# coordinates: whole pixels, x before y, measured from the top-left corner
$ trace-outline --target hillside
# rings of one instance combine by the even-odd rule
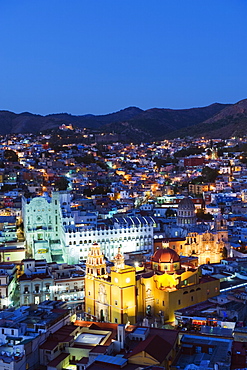
[[[191,136],[219,137],[224,138],[247,135],[247,98],[234,104],[222,104],[216,103],[206,107],[186,109],[168,109],[154,108],[146,110],[142,110],[136,107],[131,107],[112,113],[104,115],[91,115],[75,116],[65,113],[53,114],[45,116],[37,115],[26,112],[19,114],[6,111],[0,111],[0,134],[19,133],[36,133],[57,128],[63,124],[71,124],[75,127],[92,129],[101,132],[114,132],[121,135],[120,137],[126,141],[133,141],[135,142],[160,140],[166,138]]]
[[[194,125],[172,132],[169,136],[172,137],[197,136],[202,136],[210,138],[224,138],[224,139],[235,136],[239,137],[247,135],[247,99],[245,99],[240,101],[235,104],[227,106],[219,112],[206,120],[198,124]]]
[[[216,103],[206,107],[176,110],[172,109],[162,109],[156,108],[145,110],[135,107],[130,107],[110,114],[102,115],[91,115],[75,116],[65,113],[53,114],[45,116],[37,115],[26,112],[19,114],[6,111],[0,111],[0,134],[17,133],[36,133],[53,129],[58,127],[62,124],[71,124],[75,127],[83,128],[96,129],[101,132],[113,132],[118,133],[130,141],[146,141],[162,139],[170,133],[176,133],[176,131],[189,126],[196,125],[217,115],[223,110],[233,106],[229,105]]]
[[[63,124],[71,124],[80,128],[88,127],[89,128],[100,128],[102,125],[111,123],[112,122],[127,120],[143,111],[138,108],[134,107],[130,107],[117,112],[105,115],[100,115],[96,116],[92,115],[74,116],[66,113],[54,114],[44,116],[32,114],[27,112],[19,114],[17,114],[7,111],[0,111],[0,134],[17,133],[36,133],[42,131],[51,129],[56,128]]]

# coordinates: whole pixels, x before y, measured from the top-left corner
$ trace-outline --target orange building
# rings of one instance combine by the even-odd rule
[[[209,298],[219,294],[220,283],[218,279],[208,278],[200,279],[197,269],[193,268],[189,264],[181,266],[181,261],[179,255],[173,250],[169,248],[160,249],[155,252],[150,262],[146,264],[145,269],[141,272],[136,273],[135,268],[124,264],[124,258],[119,252],[114,260],[114,265],[109,273],[106,272],[106,265],[102,254],[98,245],[94,243],[88,257],[86,266],[85,287],[85,312],[100,321],[105,321],[125,324],[129,322],[132,324],[145,317],[160,318],[161,321],[174,321],[174,311],[203,301]]]

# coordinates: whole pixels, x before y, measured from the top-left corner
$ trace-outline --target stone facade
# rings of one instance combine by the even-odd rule
[[[46,196],[42,197],[36,197],[30,200],[23,198],[23,211],[24,231],[26,238],[26,244],[29,255],[36,259],[44,258],[49,262],[53,261],[62,262],[73,264],[86,260],[90,248],[93,243],[99,243],[105,256],[109,259],[113,259],[117,252],[119,245],[123,252],[128,252],[145,250],[151,252],[153,247],[153,229],[155,221],[152,217],[125,217],[113,219],[108,225],[97,225],[97,218],[94,214],[89,217],[83,213],[81,215],[76,211],[72,211],[70,207],[70,195],[66,192],[54,192],[51,197]]]
[[[22,202],[22,211],[27,250],[30,255],[35,259],[45,258],[49,262],[57,258],[62,260],[64,241],[62,223],[62,215],[61,200],[58,192],[55,192],[51,198],[47,196],[41,197],[35,197],[30,200],[23,197]]]
[[[156,251],[149,263],[146,263],[145,269],[136,276],[135,268],[121,264],[121,268],[119,268],[120,253],[116,257],[114,266],[108,274],[102,273],[102,268],[104,271],[105,266],[99,246],[92,246],[92,255],[97,256],[91,262],[91,256],[87,261],[87,270],[85,278],[85,313],[100,321],[106,321],[125,324],[129,321],[132,324],[145,317],[159,317],[164,321],[171,321],[175,320],[174,311],[181,308],[204,301],[209,298],[219,294],[220,283],[219,279],[207,278],[200,279],[198,272],[189,266],[181,268],[180,258],[176,252],[168,248]]]

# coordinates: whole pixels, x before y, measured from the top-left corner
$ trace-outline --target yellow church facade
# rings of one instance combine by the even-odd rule
[[[129,320],[131,324],[136,322],[136,287],[135,268],[130,266],[124,265],[123,257],[120,254],[115,257],[116,260],[119,256],[119,265],[116,263],[109,276],[106,273],[106,266],[100,248],[97,244],[94,244],[91,249],[87,262],[87,268],[85,280],[85,312],[97,318],[98,320],[103,321],[117,323],[127,323]]]
[[[222,255],[224,248],[229,249],[230,247],[228,240],[228,233],[227,222],[220,213],[216,218],[213,225],[209,226],[197,223],[196,220],[195,206],[190,198],[185,198],[180,201],[178,208],[177,225],[186,231],[186,237],[179,241],[169,241],[169,246],[176,251],[179,255],[188,256],[194,256],[198,258],[198,265],[210,263],[219,263],[222,258]]]
[[[123,256],[119,253],[115,258],[114,265],[109,273],[106,273],[106,266],[99,245],[93,245],[87,261],[87,269],[85,279],[85,312],[90,315],[94,316],[97,320],[125,324],[129,322],[133,324],[146,317],[159,318],[164,321],[174,321],[174,311],[203,301],[218,294],[219,294],[219,280],[211,278],[200,279],[197,271],[187,268],[181,267],[179,255],[170,248],[157,250],[153,256],[151,262],[146,266],[145,271],[137,273],[135,268],[124,264]]]
[[[165,321],[173,322],[175,320],[174,311],[178,310],[203,301],[207,300],[207,299],[219,294],[219,281],[215,279],[210,280],[208,279],[201,283],[198,278],[198,273],[185,272],[185,273],[181,275],[181,285],[174,286],[173,284],[176,283],[176,277],[165,274],[159,276],[155,275],[147,279],[144,277],[137,281],[137,309],[138,307],[137,313],[138,317],[144,317],[148,314],[155,317],[161,317]]]

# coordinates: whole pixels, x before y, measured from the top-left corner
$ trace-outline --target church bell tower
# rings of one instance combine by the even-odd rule
[[[103,255],[98,244],[96,243],[95,242],[92,246],[87,258],[86,265],[86,275],[89,277],[93,277],[102,278],[106,277],[106,263]]]

